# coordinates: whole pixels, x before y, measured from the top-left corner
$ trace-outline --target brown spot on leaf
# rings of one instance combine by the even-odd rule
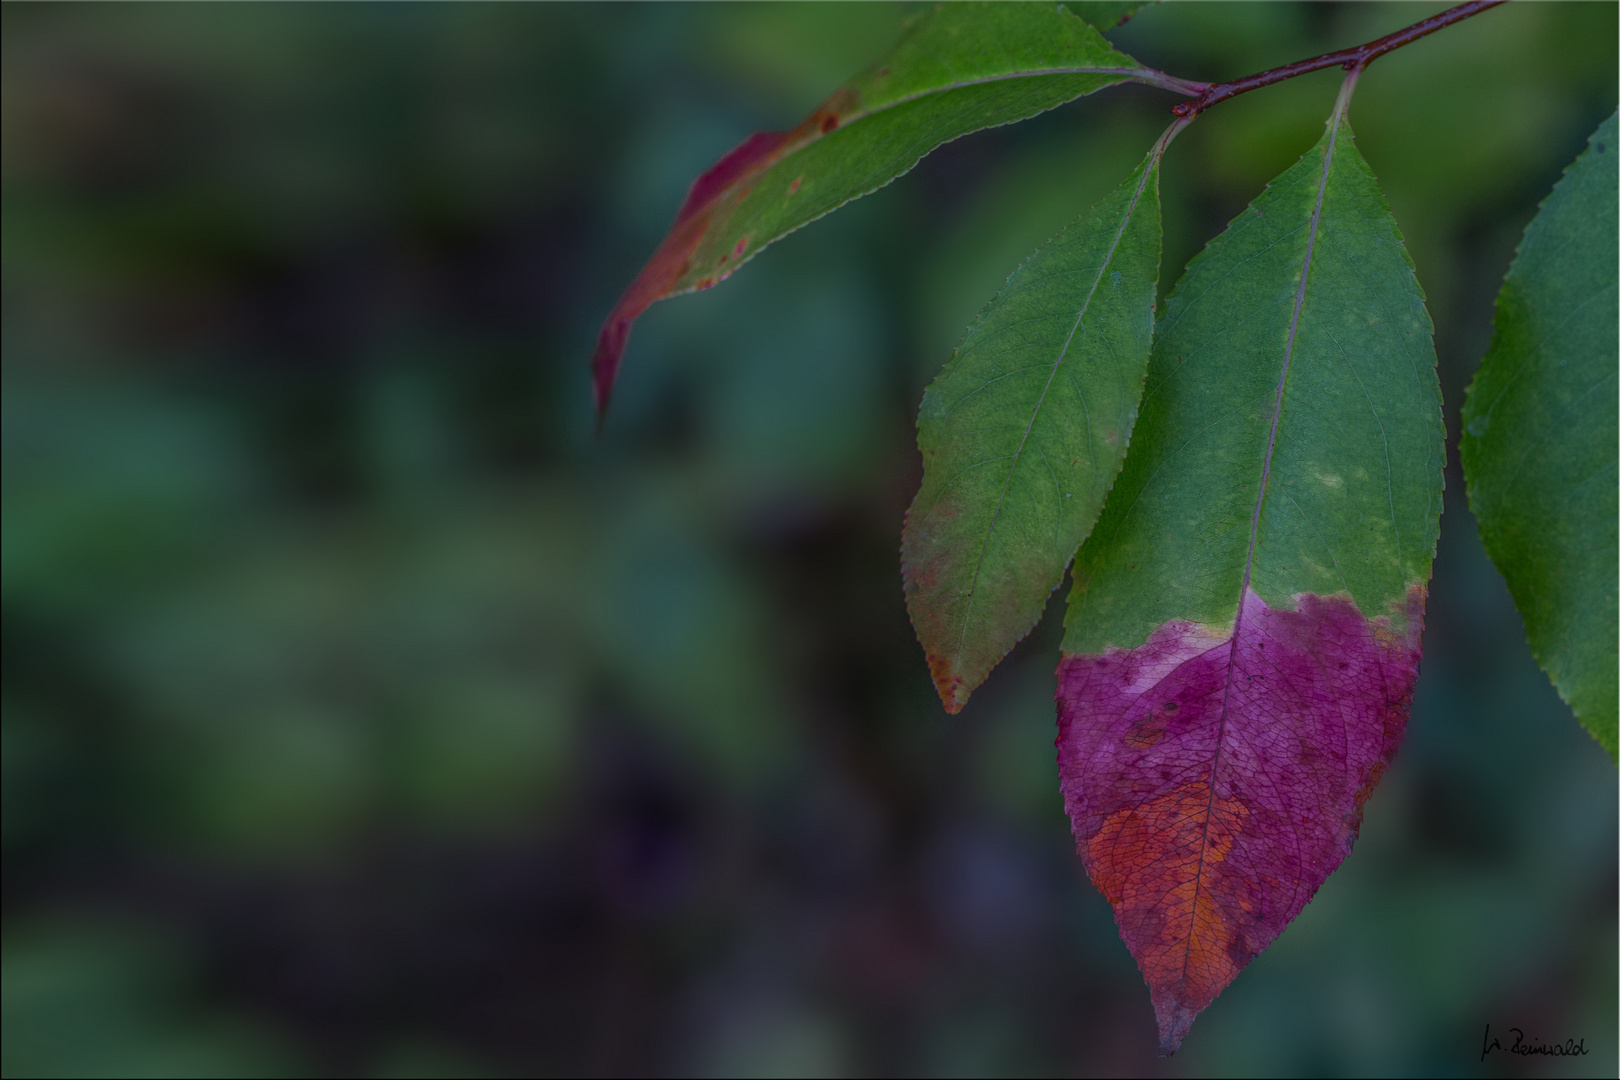
[[[1156,715],[1150,712],[1132,724],[1123,737],[1125,744],[1133,749],[1145,749],[1153,746],[1164,739],[1167,728],[1166,719],[1162,714]]]
[[[935,654],[929,654],[927,658],[928,664],[943,705],[947,714],[956,714],[963,708],[967,697],[962,677],[954,673],[952,666],[946,658]]]
[[[1375,763],[1369,773],[1367,780],[1355,795],[1352,823],[1353,828],[1358,829],[1363,815],[1363,808],[1385,771],[1386,767],[1385,763],[1381,761]]]

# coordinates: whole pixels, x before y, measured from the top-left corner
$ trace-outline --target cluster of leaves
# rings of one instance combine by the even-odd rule
[[[916,21],[899,44],[790,131],[754,135],[695,181],[670,234],[609,316],[593,359],[598,409],[605,408],[633,320],[654,300],[715,285],[774,240],[907,171],[933,147],[977,129],[1017,121],[1116,83],[1136,81],[1192,97],[1124,183],[1025,260],[972,324],[922,402],[917,425],[925,477],[903,527],[902,569],[907,605],[943,703],[953,713],[1033,624],[1073,565],[1057,696],[1062,790],[1080,852],[1150,985],[1165,1053],[1178,1047],[1195,1017],[1296,915],[1351,849],[1365,802],[1400,744],[1418,671],[1423,610],[1439,530],[1445,446],[1431,324],[1402,235],[1349,127],[1352,94],[1368,62],[1444,21],[1321,60],[1348,70],[1321,139],[1209,243],[1154,312],[1161,247],[1159,169],[1172,139],[1209,104],[1266,82],[1264,75],[1215,88],[1152,70],[1118,51],[1099,33],[1137,5],[946,5]],[[1466,401],[1463,464],[1487,546],[1520,606],[1534,653],[1589,731],[1616,753],[1616,119],[1609,118],[1531,223],[1498,301],[1495,340]],[[1454,8],[1453,21],[1492,5]]]

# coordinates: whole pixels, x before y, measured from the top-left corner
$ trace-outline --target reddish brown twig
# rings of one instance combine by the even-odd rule
[[[1214,85],[1193,100],[1179,103],[1171,109],[1176,116],[1190,118],[1219,102],[1255,89],[1311,72],[1337,66],[1350,70],[1362,68],[1378,57],[1408,44],[1435,31],[1505,2],[1505,0],[1472,0],[1388,35],[1359,46],[1292,63],[1230,82]]]

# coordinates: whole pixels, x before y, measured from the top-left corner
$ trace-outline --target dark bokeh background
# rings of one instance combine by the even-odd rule
[[[1176,1060],[1157,1060],[1147,993],[1073,852],[1055,783],[1052,692],[1060,603],[955,719],[941,712],[903,610],[896,558],[901,516],[920,475],[911,426],[918,397],[971,317],[1020,258],[1124,177],[1166,121],[1167,94],[1125,87],[941,149],[905,179],[788,239],[717,290],[654,307],[634,334],[607,433],[593,441],[585,363],[598,321],[667,225],[693,175],[753,129],[788,126],[892,40],[904,9],[884,6],[6,6],[3,15],[4,1071],[9,1075],[866,1074],[1611,1075],[1616,1062],[1616,771],[1534,667],[1506,590],[1480,549],[1453,455],[1422,678],[1405,748],[1368,809],[1359,849],[1290,929],[1204,1015]],[[1524,223],[1616,99],[1616,5],[1543,3],[1496,10],[1380,61],[1363,81],[1351,115],[1405,233],[1432,307],[1449,424],[1489,335],[1490,304]],[[1318,135],[1338,82],[1328,71],[1221,105],[1180,138],[1165,164],[1166,278]],[[1214,5],[1150,8],[1112,36],[1146,61],[1195,79],[1228,78],[1382,34],[1436,10],[1425,5]],[[1585,1042],[1591,1054],[1568,1062],[1479,1060],[1484,1025]]]

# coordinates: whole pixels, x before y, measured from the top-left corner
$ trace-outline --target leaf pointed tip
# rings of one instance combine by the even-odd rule
[[[1159,1029],[1159,1053],[1161,1057],[1171,1058],[1179,1049],[1197,1016],[1201,1010],[1189,1007],[1179,1002],[1175,1002],[1165,1007],[1156,1007],[1155,1011]]]
[[[974,688],[960,675],[955,672],[949,660],[942,656],[930,654],[928,660],[931,673],[943,706],[947,714],[955,715],[961,711]]]
[[[600,434],[633,318],[615,310],[608,318],[599,333],[596,346],[591,357],[592,387],[596,416],[596,433]]]

